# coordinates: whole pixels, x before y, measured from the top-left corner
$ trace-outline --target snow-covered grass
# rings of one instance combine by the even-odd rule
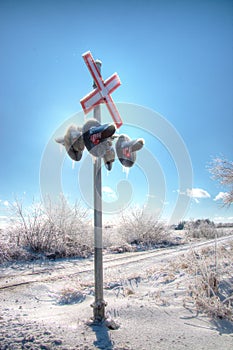
[[[233,245],[232,243],[226,248],[224,246],[206,249],[201,251],[200,255],[193,253],[193,266],[194,270],[193,272],[195,277],[190,285],[191,295],[195,302],[197,308],[206,312],[212,316],[229,319],[229,320],[233,321],[233,265],[232,257],[233,253]]]
[[[197,311],[202,311],[213,317],[225,318],[229,320],[233,321],[233,262],[232,258],[233,252],[233,243],[231,242],[226,245],[204,248],[200,250],[191,249],[189,253],[184,255],[174,263],[174,270],[187,274],[189,282],[187,292],[187,296],[184,302],[186,306],[195,305]]]

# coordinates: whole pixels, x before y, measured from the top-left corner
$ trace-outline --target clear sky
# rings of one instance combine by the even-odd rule
[[[15,196],[24,196],[29,203],[33,197],[40,198],[41,186],[52,189],[57,173],[49,174],[55,157],[60,157],[59,145],[55,144],[51,160],[45,165],[44,160],[53,136],[65,128],[71,122],[83,123],[84,117],[79,100],[92,90],[92,80],[82,57],[83,53],[90,50],[95,58],[103,61],[102,72],[104,80],[116,71],[123,83],[112,95],[120,110],[124,124],[120,131],[134,137],[145,137],[145,148],[138,156],[138,164],[126,175],[117,161],[109,174],[103,169],[103,195],[105,202],[104,209],[113,208],[120,192],[131,194],[127,203],[144,206],[148,198],[155,199],[150,202],[161,219],[170,220],[179,196],[191,201],[184,218],[209,218],[218,221],[233,221],[233,209],[222,209],[219,193],[227,191],[211,179],[206,167],[213,157],[221,154],[231,161],[233,157],[233,2],[225,0],[127,0],[109,1],[59,0],[34,1],[0,0],[0,115],[1,119],[0,188],[0,216],[4,217],[9,201],[13,201]],[[86,151],[83,160],[72,168],[72,162],[68,157],[63,161],[57,177],[62,180],[62,192],[73,199],[81,198],[86,204],[91,196],[91,160]],[[40,182],[41,170],[43,166],[48,168],[48,175],[44,174],[46,185]],[[111,123],[111,118],[103,107],[103,120]],[[186,179],[182,168],[188,167]],[[193,171],[191,176],[190,163]]]

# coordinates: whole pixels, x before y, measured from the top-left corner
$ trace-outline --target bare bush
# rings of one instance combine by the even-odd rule
[[[219,234],[215,226],[215,224],[208,219],[204,219],[206,220],[202,220],[190,221],[185,224],[185,227],[188,237],[192,238],[201,239],[199,238],[215,239],[213,238],[218,237]]]
[[[152,247],[158,244],[165,243],[169,242],[169,235],[165,227],[162,223],[158,222],[153,216],[148,214],[142,209],[132,209],[130,212],[122,214],[122,217],[119,225],[118,230],[122,237],[128,244],[132,244],[139,245],[145,248]]]
[[[28,208],[24,207],[22,201],[17,200],[10,205],[11,213],[11,224],[7,229],[7,239],[1,240],[6,245],[11,248],[8,255],[4,257],[2,253],[1,259],[6,260],[32,258],[39,254],[43,254],[49,258],[53,258],[73,256],[78,256],[85,257],[91,254],[92,248],[92,237],[90,223],[88,219],[88,212],[77,203],[70,207],[67,203],[65,199],[61,197],[60,202],[53,206],[49,200],[45,206],[40,203],[34,203]]]

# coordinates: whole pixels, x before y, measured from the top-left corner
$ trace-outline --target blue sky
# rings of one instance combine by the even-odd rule
[[[130,170],[128,178],[116,160],[111,174],[103,173],[104,200],[112,204],[118,198],[117,187],[120,182],[132,188],[131,204],[144,205],[148,198],[154,198],[162,219],[170,219],[179,193],[191,201],[184,218],[209,218],[219,221],[233,221],[232,208],[226,209],[221,207],[221,202],[215,198],[221,192],[227,191],[211,179],[206,167],[212,156],[223,155],[232,161],[233,139],[233,50],[232,44],[233,30],[233,1],[200,0],[192,1],[173,0],[96,1],[62,0],[32,1],[0,0],[0,41],[1,45],[0,66],[0,81],[1,145],[0,162],[1,166],[0,215],[5,216],[8,202],[14,200],[14,196],[24,196],[28,203],[35,197],[40,198],[40,185],[41,162],[48,143],[59,128],[77,114],[77,123],[83,123],[84,117],[79,100],[92,90],[91,78],[82,58],[83,53],[90,50],[95,58],[103,61],[102,72],[104,80],[116,71],[123,83],[112,95],[114,101],[118,102],[124,124],[120,131],[134,137],[145,137],[145,153],[138,154],[139,164]],[[147,111],[158,113],[183,142],[190,156],[193,171],[192,186],[180,189],[174,143],[173,149],[168,149],[166,142],[158,138],[155,116],[152,136],[148,131],[148,120]],[[85,158],[72,169],[72,162],[65,157],[60,173],[63,192],[71,198],[85,200],[91,196],[91,165],[84,165],[92,160],[85,152]],[[128,103],[138,107],[143,115],[132,117]],[[104,120],[111,123],[111,118],[103,107]],[[146,153],[150,164],[140,168]],[[48,175],[48,183],[53,183],[55,177]],[[58,154],[54,153],[52,157],[59,157],[59,147],[56,143]],[[148,192],[148,186],[152,186],[152,194]],[[80,181],[86,180],[80,189]],[[145,108],[145,113],[139,108]]]

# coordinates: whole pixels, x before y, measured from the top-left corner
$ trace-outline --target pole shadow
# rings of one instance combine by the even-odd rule
[[[104,322],[93,322],[90,326],[90,327],[96,335],[96,339],[93,343],[93,344],[97,349],[108,350],[113,350],[113,345],[114,345],[109,335],[109,328],[107,327],[106,326]]]

